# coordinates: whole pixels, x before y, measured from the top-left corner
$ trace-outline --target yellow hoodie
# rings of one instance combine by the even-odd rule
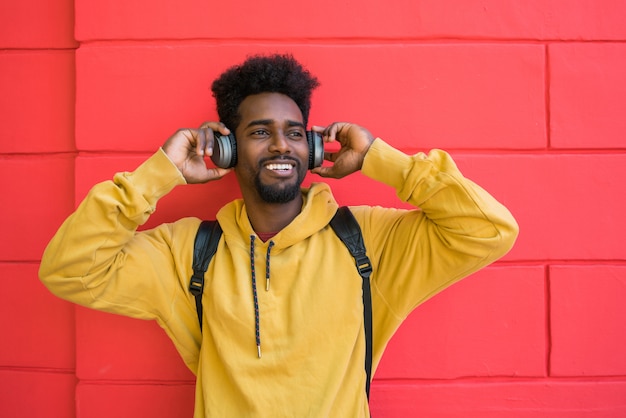
[[[224,233],[207,272],[203,299],[204,313],[202,334],[198,324],[194,299],[187,289],[192,272],[193,242],[200,220],[190,217],[137,234],[136,228],[147,220],[159,199],[185,180],[161,149],[133,172],[116,174],[113,180],[96,185],[70,218],[66,220],[45,251],[40,270],[41,281],[57,296],[91,308],[143,319],[155,319],[173,341],[186,364],[197,375],[195,417],[369,417],[365,385],[365,344],[360,276],[348,251],[328,225],[338,206],[326,184],[315,184],[303,191],[305,202],[301,214],[267,243],[255,238],[241,199],[222,207],[217,216]],[[373,372],[395,330],[415,307],[446,287],[504,255],[514,243],[518,229],[509,211],[482,189],[463,177],[448,154],[439,150],[407,156],[377,138],[365,158],[362,173],[394,188],[400,198],[420,208],[412,211],[362,206],[351,208],[362,229],[365,244],[372,263]],[[257,336],[261,344],[261,358],[257,350]]]

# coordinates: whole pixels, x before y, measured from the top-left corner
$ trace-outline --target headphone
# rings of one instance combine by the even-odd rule
[[[232,133],[228,135],[220,135],[216,133],[214,141],[213,152],[211,159],[216,166],[222,168],[233,168],[237,163],[237,149],[235,136]],[[322,136],[320,133],[312,131],[306,131],[306,136],[309,149],[308,170],[321,166],[323,162],[324,153]]]

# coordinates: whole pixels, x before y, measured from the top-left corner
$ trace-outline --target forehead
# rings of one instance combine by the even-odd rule
[[[285,95],[278,93],[261,93],[246,97],[241,103],[239,107],[239,112],[241,119],[242,125],[245,125],[245,121],[258,120],[272,120],[278,122],[287,120],[303,122],[303,118],[302,113],[297,105],[292,99]]]

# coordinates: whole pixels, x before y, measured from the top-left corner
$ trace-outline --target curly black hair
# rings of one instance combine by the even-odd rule
[[[270,92],[283,94],[291,98],[297,105],[302,112],[304,125],[307,126],[312,91],[319,86],[318,80],[289,54],[276,54],[267,56],[259,55],[251,56],[241,64],[230,67],[213,82],[211,89],[216,100],[218,116],[227,127],[234,131],[240,122],[239,106],[246,97],[251,95]]]

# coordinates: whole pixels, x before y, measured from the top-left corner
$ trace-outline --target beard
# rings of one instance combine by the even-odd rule
[[[299,162],[296,162],[296,168],[298,172],[297,182],[289,184],[284,183],[271,185],[263,184],[258,173],[254,177],[254,181],[256,189],[263,202],[275,204],[287,203],[295,199],[300,192],[300,189],[306,175],[306,170],[301,170]]]

